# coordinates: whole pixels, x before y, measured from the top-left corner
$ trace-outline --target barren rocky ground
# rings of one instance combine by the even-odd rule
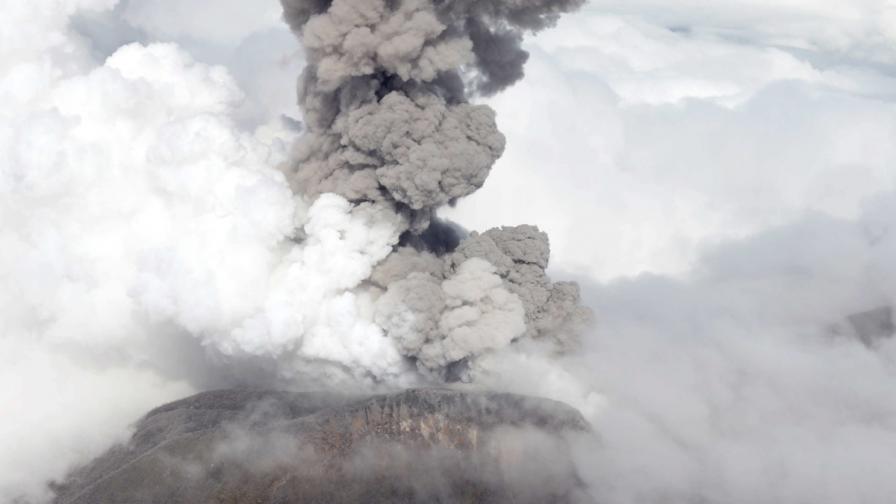
[[[265,504],[365,502],[374,503],[451,502],[511,503],[588,502],[571,458],[566,434],[588,431],[588,425],[576,410],[553,401],[508,394],[434,389],[421,389],[367,397],[316,393],[240,390],[207,392],[151,410],[138,424],[130,443],[113,449],[77,471],[57,487],[56,504],[229,503]]]

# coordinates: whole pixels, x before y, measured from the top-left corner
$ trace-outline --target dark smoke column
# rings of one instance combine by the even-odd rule
[[[282,0],[286,19],[307,50],[308,65],[300,82],[299,100],[309,130],[297,144],[289,173],[294,189],[311,200],[325,193],[336,193],[355,203],[370,202],[389,205],[408,220],[405,247],[399,248],[374,273],[370,282],[384,292],[377,304],[376,322],[396,341],[404,354],[417,360],[420,368],[444,374],[482,353],[505,346],[518,338],[550,335],[565,341],[572,327],[589,316],[579,304],[578,288],[573,284],[551,282],[545,274],[549,253],[547,236],[531,226],[494,230],[467,238],[459,244],[429,239],[444,233],[445,224],[433,219],[435,210],[479,189],[504,149],[506,139],[497,129],[494,110],[467,102],[470,95],[495,93],[521,79],[528,55],[521,47],[523,33],[551,26],[561,14],[579,7],[585,0]]]

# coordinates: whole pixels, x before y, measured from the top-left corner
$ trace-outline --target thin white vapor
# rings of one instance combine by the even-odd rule
[[[888,503],[896,490],[889,468],[896,462],[896,340],[893,323],[896,310],[896,271],[892,259],[896,246],[896,194],[890,193],[867,204],[855,220],[817,215],[718,246],[697,260],[695,269],[682,279],[652,274],[605,283],[583,280],[586,297],[599,316],[598,327],[585,339],[583,353],[555,360],[536,348],[517,347],[517,353],[497,355],[487,364],[493,386],[554,397],[576,405],[591,419],[597,436],[576,441],[578,465],[597,502],[616,504],[781,502],[827,504],[846,502]],[[856,323],[864,316],[871,311],[873,324]]]

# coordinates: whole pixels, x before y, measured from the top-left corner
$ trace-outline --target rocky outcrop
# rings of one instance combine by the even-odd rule
[[[154,409],[139,422],[130,443],[113,449],[81,469],[57,487],[56,504],[223,503],[277,504],[316,502],[326,503],[461,502],[504,503],[587,502],[563,434],[588,431],[588,425],[576,410],[553,401],[508,394],[437,389],[422,389],[369,397],[315,393],[233,390],[204,393]]]

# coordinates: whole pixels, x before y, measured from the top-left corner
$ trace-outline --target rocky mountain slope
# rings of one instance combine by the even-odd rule
[[[204,393],[157,408],[141,419],[129,444],[115,448],[73,473],[68,480],[58,486],[56,504],[153,504],[247,503],[260,504],[365,502],[370,503],[457,502],[507,503],[588,502],[569,453],[566,434],[587,432],[588,425],[577,411],[558,402],[509,394],[433,389],[421,389],[368,397],[313,393],[231,390]]]

